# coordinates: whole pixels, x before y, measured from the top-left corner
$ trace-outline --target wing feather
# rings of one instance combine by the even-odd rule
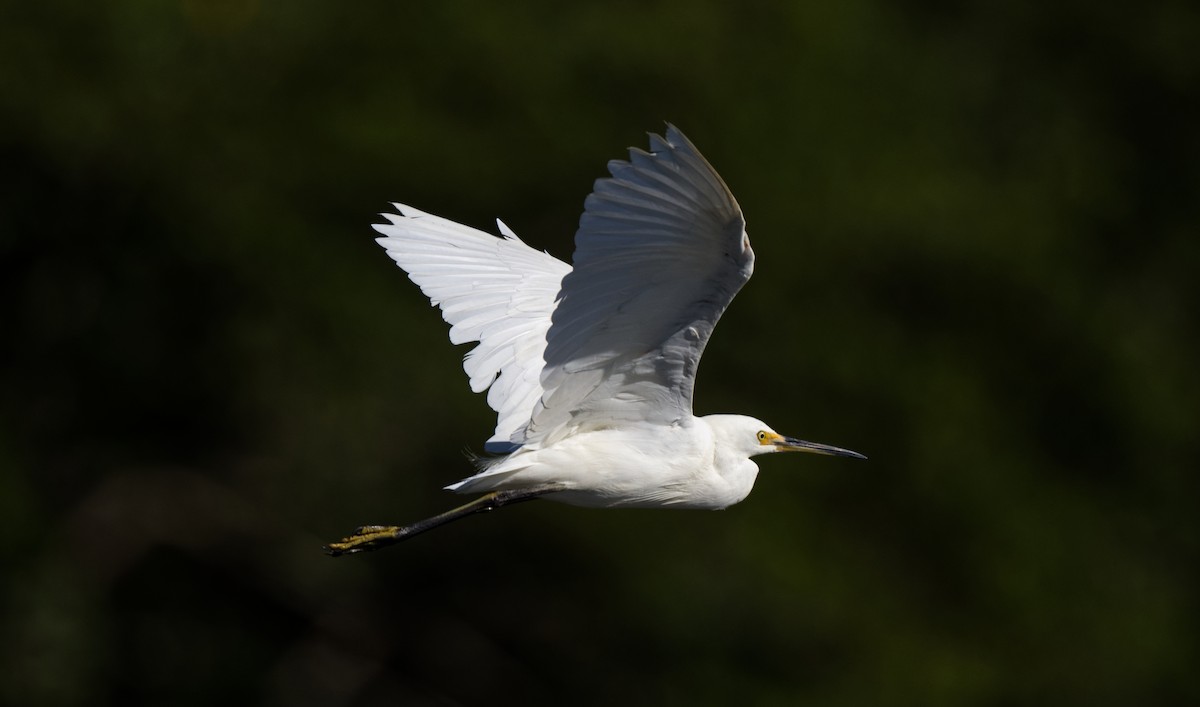
[[[399,204],[395,204],[399,214],[381,214],[390,223],[373,226],[383,237],[376,239],[440,311],[450,327],[450,340],[455,344],[479,342],[463,359],[472,390],[479,393],[490,388],[488,403],[498,414],[498,425],[487,446],[492,449],[508,448],[517,430],[525,426],[535,402],[541,397],[540,376],[545,337],[563,276],[571,267],[547,254],[528,247],[505,224],[498,222],[502,238]]]
[[[650,135],[650,152],[631,148],[629,160],[609,163],[610,178],[599,179],[587,200],[576,239],[572,270],[564,279],[547,337],[541,381],[542,393],[527,426],[512,439],[519,443],[550,443],[576,430],[605,426],[621,420],[641,420],[669,424],[691,414],[696,367],[715,323],[752,272],[753,260],[740,207],[722,180],[696,149],[673,125],[662,136]]]
[[[669,424],[691,414],[696,367],[715,323],[753,271],[753,258],[740,208],[720,177],[685,136],[669,124],[665,136],[649,135],[650,151],[630,148],[628,161],[613,160],[608,166],[611,177],[598,180],[581,216],[572,266],[527,246],[503,222],[497,221],[501,238],[396,203],[398,214],[382,214],[389,223],[376,225],[380,244],[443,313],[453,343],[480,342],[463,360],[473,391],[488,390],[487,403],[498,413],[497,428],[487,447],[492,451],[553,442],[577,429],[596,428],[624,420]]]

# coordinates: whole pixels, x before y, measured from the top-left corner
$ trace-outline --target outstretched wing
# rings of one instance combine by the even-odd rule
[[[599,179],[587,201],[577,234],[573,268],[562,280],[562,288],[548,331],[540,383],[542,390],[526,426],[511,438],[515,443],[550,443],[576,430],[602,427],[625,421],[646,421],[668,424],[691,415],[696,366],[717,320],[752,273],[754,260],[740,207],[718,174],[679,130],[669,124],[665,137],[650,135],[650,152],[631,148],[629,161],[610,161],[611,178]]]
[[[373,225],[383,237],[376,239],[433,303],[439,307],[450,328],[451,343],[481,342],[463,360],[474,393],[489,389],[488,405],[498,413],[498,425],[487,446],[490,452],[510,449],[543,392],[540,382],[546,338],[561,282],[572,267],[546,253],[531,249],[500,221],[501,238],[400,204],[394,204],[400,214],[382,214],[391,223]]]

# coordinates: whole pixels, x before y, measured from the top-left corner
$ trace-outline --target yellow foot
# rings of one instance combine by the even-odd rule
[[[373,525],[358,527],[352,535],[348,536],[337,542],[330,543],[323,548],[326,553],[332,556],[357,553],[377,549],[403,539],[405,527],[396,526],[382,526]]]

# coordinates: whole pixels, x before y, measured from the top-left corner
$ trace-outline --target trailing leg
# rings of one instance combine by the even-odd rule
[[[494,491],[468,503],[432,517],[404,526],[362,526],[340,541],[328,544],[323,549],[328,555],[337,556],[374,550],[400,542],[416,535],[473,514],[487,512],[504,506],[532,500],[564,489],[563,484],[546,484],[527,488]]]

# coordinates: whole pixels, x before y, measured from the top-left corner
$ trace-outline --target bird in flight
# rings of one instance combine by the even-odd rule
[[[499,421],[474,474],[445,488],[453,492],[483,496],[450,511],[405,526],[364,526],[324,549],[333,556],[384,547],[468,515],[542,497],[578,506],[723,509],[746,498],[759,472],[753,456],[788,451],[866,458],[857,452],[782,435],[757,418],[726,414],[694,416],[692,402],[697,367],[716,322],[753,272],[754,258],[741,209],[719,175],[680,130],[668,123],[664,136],[650,134],[648,152],[631,147],[628,161],[610,161],[610,177],[597,180],[580,219],[572,265],[530,247],[498,220],[499,237],[400,204],[374,229],[382,235],[377,241],[442,313],[454,344],[478,342],[463,361],[473,392],[484,392]]]

